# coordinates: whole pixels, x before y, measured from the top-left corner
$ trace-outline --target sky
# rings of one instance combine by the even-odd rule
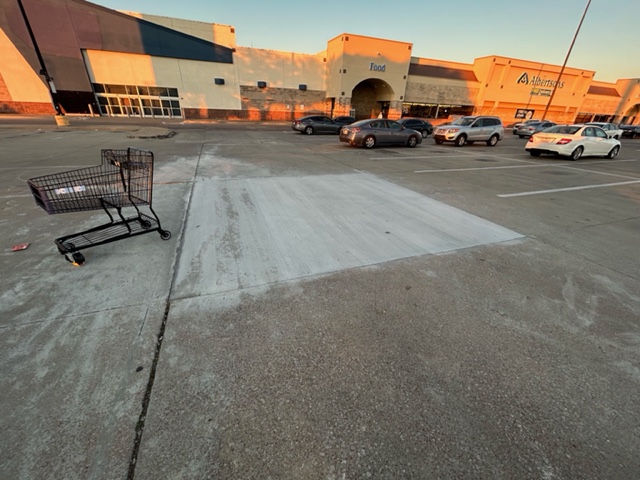
[[[395,0],[326,0],[322,1],[260,0],[98,0],[92,2],[109,8],[235,26],[237,46],[313,54],[324,51],[328,40],[344,32],[413,43],[413,56],[468,63],[479,57],[497,55],[556,65],[563,63],[589,0]],[[595,80],[614,82],[620,78],[640,78],[640,0],[591,0],[590,4],[567,63],[568,67],[596,71]]]

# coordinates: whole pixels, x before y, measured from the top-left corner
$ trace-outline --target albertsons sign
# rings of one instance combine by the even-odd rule
[[[520,84],[524,84],[536,86],[541,87],[552,87],[563,88],[565,83],[563,81],[557,82],[556,80],[548,79],[535,75],[530,77],[527,72],[523,72],[517,80],[516,83]]]

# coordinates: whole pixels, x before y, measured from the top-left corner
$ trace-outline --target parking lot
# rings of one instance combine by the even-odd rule
[[[351,148],[332,135],[300,135],[286,124],[200,123],[146,124],[74,118],[68,128],[2,119],[0,125],[3,291],[0,306],[1,420],[1,478],[271,478],[288,479],[391,478],[634,478],[640,470],[640,269],[637,257],[640,228],[640,139],[624,139],[616,159],[531,157],[524,151],[525,140],[509,134],[496,147],[436,145],[430,137],[415,148]],[[35,204],[26,184],[28,178],[99,164],[101,148],[145,148],[155,153],[153,207],[172,237],[164,242],[156,232],[87,249],[83,267],[73,267],[57,252],[53,239],[105,221],[103,211],[48,215]],[[140,138],[141,128],[175,131],[170,138]],[[10,251],[18,243],[29,243],[25,250]]]

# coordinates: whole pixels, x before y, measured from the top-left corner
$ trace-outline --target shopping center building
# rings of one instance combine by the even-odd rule
[[[506,125],[520,118],[541,118],[555,88],[546,118],[557,122],[608,121],[640,124],[640,78],[621,79],[613,83],[594,80],[596,72],[567,65],[559,79],[561,66],[493,55],[481,57],[469,64],[413,56],[413,43],[345,33],[328,40],[326,50],[312,54],[237,46],[233,26],[113,10],[79,0],[0,0],[0,113],[40,114],[56,113],[55,106],[63,113],[195,119],[288,120],[312,113],[370,118],[382,112],[386,117],[416,116],[434,119],[436,123],[461,115],[476,114],[499,115]]]

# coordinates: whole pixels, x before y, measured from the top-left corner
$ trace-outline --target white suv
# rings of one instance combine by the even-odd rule
[[[477,141],[483,141],[490,146],[494,146],[504,137],[504,127],[499,117],[491,116],[464,116],[447,125],[439,126],[434,132],[434,139],[436,144],[441,144],[445,142],[452,142],[457,146],[470,145]]]

